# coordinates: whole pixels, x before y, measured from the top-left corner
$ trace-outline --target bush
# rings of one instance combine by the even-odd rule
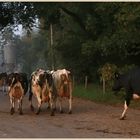
[[[117,66],[114,64],[106,63],[106,64],[99,68],[98,71],[98,72],[100,76],[100,82],[103,82],[103,79],[105,81],[105,85],[106,89],[110,89],[112,86],[114,75],[117,70]]]

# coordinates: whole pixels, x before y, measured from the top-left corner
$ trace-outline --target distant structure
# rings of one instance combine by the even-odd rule
[[[1,47],[0,50],[0,72],[5,72],[10,73],[16,71],[16,47],[14,47],[14,44],[10,41],[8,41],[6,45],[5,43],[4,47]]]
[[[5,71],[4,62],[4,54],[3,49],[4,48],[0,47],[0,72],[4,72]]]

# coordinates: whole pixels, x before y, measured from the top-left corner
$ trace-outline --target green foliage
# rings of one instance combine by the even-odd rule
[[[125,64],[123,67],[119,68],[119,72],[122,74],[126,73],[132,69],[136,67],[136,65],[134,64],[130,64],[132,65]]]
[[[108,88],[112,87],[112,84],[115,72],[117,71],[117,66],[113,64],[107,63],[105,64],[101,67],[98,69],[98,72],[100,76],[100,80],[102,83],[103,79],[104,79],[106,83],[106,87]]]
[[[100,82],[103,82],[103,78],[105,81],[106,86],[105,84],[106,88],[106,89],[110,90],[112,87],[113,82],[114,80],[114,76],[115,72],[119,72],[121,74],[127,73],[127,72],[136,67],[136,65],[134,64],[130,64],[132,65],[125,64],[124,66],[118,67],[114,64],[107,63],[106,62],[103,66],[98,69],[98,73],[100,77]]]
[[[107,91],[106,94],[102,94],[102,89],[99,85],[95,84],[93,85],[89,85],[87,89],[84,88],[84,85],[78,85],[74,87],[73,94],[74,97],[72,98],[76,97],[89,100],[93,101],[97,103],[102,103],[107,105],[120,106],[120,105],[123,106],[125,97],[124,95],[125,95],[124,91],[119,92],[117,95],[114,95],[114,93],[110,91]],[[133,108],[139,109],[139,101],[136,101],[138,102],[132,100],[131,104],[129,105]]]
[[[43,34],[34,34],[33,36],[33,33],[31,38],[29,37],[24,37],[22,38],[20,43],[19,46],[20,46],[19,49],[19,58],[18,58],[23,67],[23,71],[29,73],[27,74],[31,74],[35,69],[39,67],[42,68],[46,69],[48,68],[47,64],[48,66],[45,55],[45,51],[48,47],[47,44],[46,33],[44,32],[41,33]]]
[[[123,98],[123,93],[119,94],[119,96],[115,96],[111,91],[106,92],[106,94],[102,94],[102,88],[98,85],[94,84],[96,85],[89,85],[87,89],[83,88],[85,87],[81,85],[79,85],[74,88],[73,95],[75,97],[77,97],[90,100],[95,102],[109,104],[113,105],[123,103],[124,97]]]
[[[140,32],[140,3],[122,2],[104,2],[100,3],[96,2],[80,2],[76,3],[70,2],[40,2],[26,3],[20,2],[16,3],[12,3],[3,2],[1,5],[1,12],[0,17],[1,21],[1,25],[6,26],[9,22],[11,25],[14,21],[17,24],[21,23],[25,27],[29,27],[36,26],[34,23],[38,17],[40,24],[42,19],[45,21],[43,26],[39,26],[41,30],[35,39],[31,40],[23,50],[23,60],[25,67],[31,71],[30,67],[34,67],[41,66],[47,61],[47,66],[50,68],[52,62],[51,60],[50,35],[50,23],[53,27],[53,43],[54,60],[56,69],[64,67],[72,71],[73,74],[79,79],[87,75],[90,81],[97,80],[97,71],[103,64],[108,63],[117,65],[119,67],[125,64],[134,64],[140,65],[140,38],[139,40]],[[110,82],[111,75],[104,78],[109,82]],[[29,54],[25,53],[27,49]],[[42,33],[43,29],[46,33]],[[35,59],[39,62],[34,62]],[[27,61],[30,64],[26,64]],[[7,11],[11,10],[11,12]],[[108,69],[105,71],[109,71]]]

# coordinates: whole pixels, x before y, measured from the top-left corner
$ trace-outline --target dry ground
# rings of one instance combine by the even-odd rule
[[[45,103],[42,107],[42,111],[39,115],[35,115],[34,113],[30,111],[28,99],[26,95],[23,101],[23,115],[19,115],[17,111],[14,115],[10,115],[9,110],[10,112],[10,106],[9,99],[8,95],[4,95],[0,92],[0,138],[140,138],[140,110],[128,109],[127,119],[122,121],[118,119],[122,111],[123,107],[116,107],[99,104],[92,102],[92,101],[75,98],[73,100],[73,114],[70,115],[65,112],[63,115],[58,112],[55,113],[55,116],[50,116],[50,110],[47,111]]]

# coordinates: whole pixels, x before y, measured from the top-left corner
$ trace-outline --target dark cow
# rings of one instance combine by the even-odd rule
[[[29,98],[31,110],[34,110],[34,108],[32,104],[32,95],[33,95],[37,98],[38,104],[38,109],[36,113],[37,114],[39,114],[41,110],[41,106],[43,102],[49,102],[51,109],[51,116],[55,115],[54,114],[54,102],[55,96],[52,91],[52,77],[51,73],[48,72],[44,70],[40,69],[36,70],[36,71],[32,73],[30,81],[30,83]]]
[[[8,92],[10,98],[11,106],[11,112],[10,110],[11,115],[14,114],[15,110],[15,103],[17,99],[18,105],[19,114],[21,115],[23,114],[22,109],[22,102],[23,98],[26,93],[28,89],[28,84],[27,77],[25,73],[24,74],[22,73],[12,73],[8,75],[7,78],[7,83],[9,87]]]
[[[127,73],[122,75],[121,75],[117,73],[115,74],[115,78],[114,85],[112,89],[117,93],[119,91],[120,91],[121,88],[124,88],[126,93],[125,98],[124,109],[122,114],[120,118],[122,121],[126,116],[126,112],[130,103],[131,100],[134,99],[139,99],[140,97],[140,68],[136,68],[134,69],[133,69]]]

